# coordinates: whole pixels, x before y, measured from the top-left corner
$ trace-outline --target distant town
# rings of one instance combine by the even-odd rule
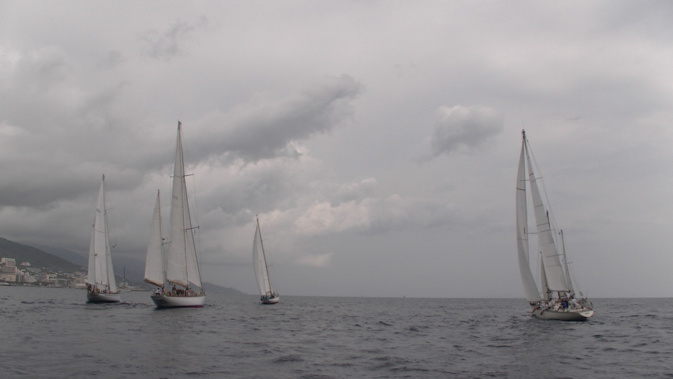
[[[30,262],[24,261],[17,264],[15,258],[10,258],[2,257],[0,260],[0,286],[26,286],[85,289],[87,274],[83,269],[70,272],[54,268],[42,268],[32,267]],[[117,282],[119,289],[133,291],[148,291],[149,287],[142,285],[134,285],[127,282],[123,279]],[[222,287],[208,283],[209,290],[222,293],[241,294],[245,293],[232,288]]]
[[[2,257],[0,260],[0,286],[14,285],[25,286],[56,287],[65,288],[63,287],[85,289],[86,285],[85,281],[87,277],[87,273],[83,271],[79,271],[69,272],[56,269],[32,267],[30,262],[22,262],[17,265],[15,258],[10,258]],[[119,283],[119,288],[131,290],[144,290],[144,288],[138,288],[123,281]]]
[[[31,267],[31,262],[21,262],[17,265],[15,258],[8,258],[2,257],[0,260],[0,285],[24,285],[54,287],[62,287],[85,288],[85,280],[87,275],[84,271],[66,272],[58,270],[54,271],[44,268]]]

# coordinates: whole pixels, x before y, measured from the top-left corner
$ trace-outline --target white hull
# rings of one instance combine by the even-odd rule
[[[205,303],[205,294],[198,295],[192,296],[171,296],[164,294],[159,295],[152,295],[151,297],[158,309],[159,308],[168,308],[191,307],[203,307]]]
[[[275,304],[279,302],[280,298],[281,297],[277,296],[273,298],[269,298],[263,297],[261,301],[263,305],[264,304]]]
[[[544,319],[566,321],[584,321],[588,319],[594,315],[594,311],[589,309],[571,310],[565,311],[556,311],[548,309],[543,311],[538,308],[533,310],[533,316],[540,319]]]
[[[113,303],[120,302],[120,293],[87,293],[87,302],[92,303]]]

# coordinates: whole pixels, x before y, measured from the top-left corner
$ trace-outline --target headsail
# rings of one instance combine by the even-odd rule
[[[533,169],[529,151],[526,141],[524,143],[528,167],[530,185],[538,236],[538,246],[542,255],[542,259],[549,289],[553,291],[570,291],[568,287],[553,236],[548,211],[545,209]]]
[[[569,266],[567,259],[565,247],[565,242],[563,234],[563,230],[560,230],[559,233],[561,240],[561,247],[563,259],[563,264],[566,280],[570,293],[574,295],[574,290],[572,280],[570,273]]]
[[[161,231],[160,194],[158,190],[151,226],[150,238],[148,244],[147,250],[144,281],[146,282],[160,287],[164,285],[164,277],[165,273],[162,250],[163,246],[163,240]]]

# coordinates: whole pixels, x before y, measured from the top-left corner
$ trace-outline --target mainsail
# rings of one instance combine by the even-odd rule
[[[91,238],[89,256],[87,283],[96,287],[101,291],[106,290],[114,293],[118,292],[116,281],[114,275],[111,257],[111,250],[108,231],[107,212],[105,205],[105,176],[103,175],[99,192],[94,222],[92,226]]]
[[[254,270],[261,296],[273,293],[270,282],[264,248],[258,218],[253,244],[253,262]]]
[[[527,224],[528,223],[527,208],[527,200],[525,171],[524,146],[522,144],[518,170],[516,191],[516,211],[518,259],[522,283],[526,299],[530,302],[540,301],[541,298],[534,280],[530,266],[529,247]]]
[[[179,123],[173,179],[170,225],[170,242],[168,253],[166,279],[170,283],[188,287],[190,283],[200,288],[202,287],[196,252],[194,237],[194,229],[192,225],[187,196],[182,141],[181,123]]]

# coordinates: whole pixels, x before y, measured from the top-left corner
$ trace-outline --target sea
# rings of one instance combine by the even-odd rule
[[[279,305],[261,305],[257,296],[209,294],[204,308],[158,310],[153,305],[149,292],[122,292],[122,304],[87,304],[85,290],[58,288],[10,287],[0,287],[0,376],[6,378],[425,378],[673,378],[673,298],[621,299],[592,299],[597,314],[586,323],[540,320],[530,317],[528,304],[522,299],[480,299],[317,297],[282,296]]]

